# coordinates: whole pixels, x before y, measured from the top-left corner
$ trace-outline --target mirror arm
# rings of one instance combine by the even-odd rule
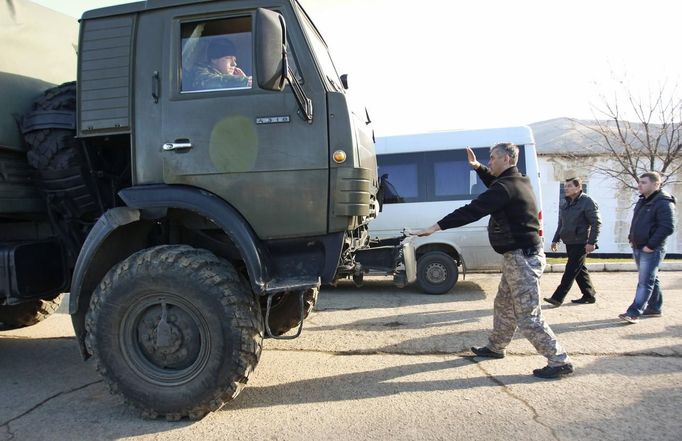
[[[286,42],[286,24],[282,15],[279,15],[279,19],[282,31],[282,70],[280,82],[280,91],[285,80],[288,82],[295,96],[300,112],[300,114],[307,123],[312,123],[313,117],[313,111],[312,102],[306,95],[301,85],[298,81],[288,62],[288,56]]]
[[[301,115],[307,123],[312,123],[313,117],[313,110],[312,101],[308,98],[298,80],[296,79],[295,74],[291,68],[288,66],[288,74],[286,75],[286,79],[292,89],[297,101]]]

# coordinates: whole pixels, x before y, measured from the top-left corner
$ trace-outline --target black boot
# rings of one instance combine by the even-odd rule
[[[540,378],[552,379],[556,378],[560,378],[564,376],[572,374],[574,371],[572,364],[569,363],[564,365],[551,367],[552,366],[546,366],[540,369],[536,369],[533,371],[533,375]]]
[[[505,353],[494,352],[485,346],[483,347],[471,347],[471,351],[477,356],[482,357],[495,358],[500,359],[505,357]]]
[[[562,301],[557,300],[552,297],[548,298],[544,298],[545,301],[557,307],[561,306],[562,305]]]

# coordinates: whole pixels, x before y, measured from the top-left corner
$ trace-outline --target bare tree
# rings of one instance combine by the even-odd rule
[[[623,82],[619,80],[618,89],[611,98],[602,93],[600,106],[593,106],[594,121],[589,122],[573,120],[587,130],[580,131],[587,134],[595,153],[607,155],[612,161],[594,163],[593,168],[597,172],[615,179],[627,188],[636,189],[638,178],[644,172],[654,170],[662,174],[662,184],[670,184],[681,181],[678,175],[682,167],[682,101],[677,96],[677,87],[669,88],[664,85],[644,99],[633,94],[631,89]]]

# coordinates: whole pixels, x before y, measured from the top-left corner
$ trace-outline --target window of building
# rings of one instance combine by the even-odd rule
[[[231,89],[248,89],[252,87],[253,60],[252,53],[252,21],[251,16],[183,23],[181,27],[181,68],[182,72],[181,91],[186,92],[194,92]]]
[[[560,204],[565,200],[565,196],[564,189],[565,182],[560,182],[559,193],[559,200]],[[587,189],[589,185],[585,182],[583,182],[582,185],[582,190],[584,193],[588,193]]]

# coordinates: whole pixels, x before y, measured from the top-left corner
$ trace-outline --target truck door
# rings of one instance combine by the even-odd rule
[[[235,207],[246,219],[261,239],[317,235],[326,233],[329,162],[325,91],[308,52],[304,50],[303,37],[295,25],[295,16],[282,12],[288,22],[289,58],[303,83],[303,87],[313,102],[315,112],[313,122],[306,122],[298,114],[297,103],[289,86],[282,93],[258,89],[254,67],[254,10],[231,10],[233,2],[211,2],[154,12],[146,21],[140,17],[138,46],[146,46],[142,33],[161,28],[165,37],[160,46],[138,51],[138,57],[158,57],[157,50],[162,53],[158,70],[149,63],[148,72],[139,74],[152,85],[151,96],[142,98],[153,101],[151,114],[159,113],[160,124],[145,126],[146,115],[137,115],[137,130],[155,130],[158,135],[146,136],[147,145],[137,147],[146,151],[136,155],[156,170],[150,175],[142,169],[137,171],[138,180],[188,185],[204,189],[216,194]],[[158,36],[148,35],[153,42]]]

